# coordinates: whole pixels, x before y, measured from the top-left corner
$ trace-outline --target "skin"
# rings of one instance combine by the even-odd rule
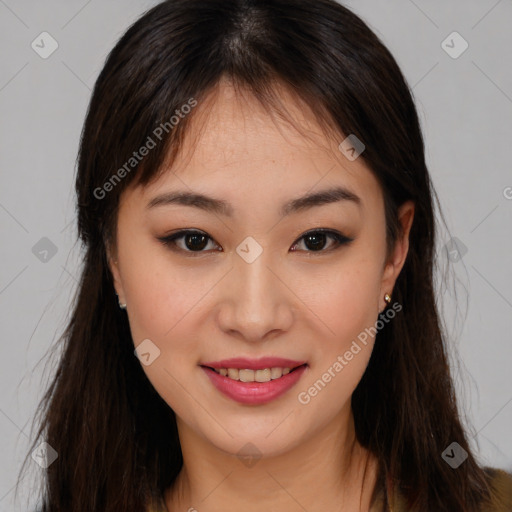
[[[121,198],[115,246],[108,254],[117,294],[126,307],[135,347],[148,338],[160,349],[160,356],[143,369],[160,396],[175,411],[184,460],[183,470],[165,496],[168,509],[207,511],[236,510],[252,511],[271,510],[301,511],[340,510],[368,510],[376,476],[376,459],[356,441],[350,398],[366,368],[375,341],[371,336],[361,350],[307,405],[298,402],[298,392],[307,391],[367,327],[374,326],[380,312],[387,306],[383,295],[391,293],[406,256],[415,205],[406,202],[398,212],[404,233],[387,260],[383,191],[361,157],[351,162],[337,149],[344,136],[334,141],[325,136],[309,110],[301,106],[283,89],[282,101],[308,138],[283,121],[273,121],[249,94],[241,102],[230,85],[222,81],[212,100],[198,106],[180,157],[151,185],[126,189]],[[247,357],[276,356],[308,361],[308,369],[292,390],[264,405],[243,405],[226,397],[214,388],[199,363],[238,356]],[[158,194],[178,189],[194,190],[228,201],[236,212],[232,218],[177,204],[145,209],[148,202]],[[349,200],[318,206],[282,218],[277,211],[285,201],[334,185],[343,185],[361,198],[361,208]],[[186,239],[179,240],[176,252],[157,239],[183,228],[204,231],[210,238],[202,253],[187,252]],[[314,228],[334,229],[355,240],[340,247],[327,236],[324,249],[317,251],[301,237]],[[248,235],[254,238],[264,251],[253,263],[247,263],[235,250]],[[248,442],[256,446],[261,458],[250,468],[236,454]]]

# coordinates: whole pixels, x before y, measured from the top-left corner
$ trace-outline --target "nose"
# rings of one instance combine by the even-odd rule
[[[237,255],[234,256],[234,265],[228,276],[218,316],[218,321],[221,329],[228,334],[250,342],[262,341],[278,335],[289,330],[294,321],[293,295],[288,288],[270,260],[266,255],[269,251],[265,251],[254,261],[249,263]]]

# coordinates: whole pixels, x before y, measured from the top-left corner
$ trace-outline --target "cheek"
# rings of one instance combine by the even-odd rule
[[[171,354],[175,358],[185,355],[196,348],[193,333],[197,331],[197,321],[196,316],[201,310],[201,298],[204,294],[206,283],[185,277],[174,272],[167,273],[142,271],[131,279],[127,294],[129,323],[133,338],[136,344],[147,337],[159,346],[162,353]]]
[[[162,341],[172,336],[174,332],[180,328],[184,318],[199,306],[201,298],[209,287],[208,279],[198,278],[193,266],[175,265],[167,249],[145,239],[138,240],[134,237],[126,242],[123,279],[123,285],[128,306],[128,315],[134,341],[151,338]]]
[[[375,332],[373,328],[378,317],[380,282],[380,269],[378,259],[373,256],[378,252],[363,254],[354,252],[354,258],[350,257],[324,280],[325,285],[317,293],[317,304],[315,308],[323,324],[328,325],[328,330],[322,328],[322,334],[317,341],[317,346],[322,348],[314,351],[310,376],[304,383],[300,390],[303,394],[298,397],[300,403],[311,403],[313,410],[319,414],[335,414],[341,404],[347,403],[365,371],[373,349]]]
[[[320,350],[314,350],[310,376],[299,389],[297,397],[300,404],[306,404],[310,415],[317,415],[327,420],[337,413],[342,405],[347,403],[365,371],[373,349],[374,341],[374,327],[378,317],[379,274],[377,265],[361,259],[357,264],[344,266],[343,270],[332,275],[324,288],[318,292],[317,308],[322,323],[329,327],[323,331],[316,343]]]
[[[316,308],[322,321],[328,326],[331,335],[329,345],[340,348],[348,343],[368,326],[374,324],[378,315],[380,283],[380,275],[377,263],[368,259],[362,258],[342,266],[335,272],[331,272],[324,281],[324,285],[318,289],[317,303]]]
[[[187,412],[190,407],[190,396],[182,391],[193,387],[193,376],[190,372],[195,362],[194,357],[200,353],[201,336],[198,331],[197,313],[201,310],[201,298],[209,287],[207,280],[194,278],[189,271],[178,269],[165,262],[165,257],[150,258],[147,254],[127,263],[128,272],[124,278],[130,330],[135,346],[148,338],[154,345],[149,346],[159,354],[149,365],[142,365],[142,369],[157,392],[178,415],[189,416]]]

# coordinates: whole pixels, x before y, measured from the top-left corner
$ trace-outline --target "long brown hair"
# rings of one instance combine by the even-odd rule
[[[153,389],[136,357],[125,312],[119,309],[105,250],[114,239],[119,197],[129,184],[145,185],[162,173],[162,162],[176,156],[195,111],[171,124],[170,118],[192,99],[199,104],[225,78],[253,95],[271,112],[281,112],[274,85],[281,84],[312,108],[321,122],[339,134],[354,134],[366,145],[362,156],[381,184],[384,196],[389,248],[400,234],[396,209],[409,198],[416,204],[408,255],[393,292],[393,299],[403,305],[403,312],[378,332],[375,347],[365,374],[351,397],[358,441],[379,458],[381,473],[406,497],[410,510],[421,512],[475,512],[490,493],[484,470],[475,461],[459,416],[434,289],[436,227],[434,209],[435,195],[425,161],[423,137],[412,94],[394,58],[370,28],[351,11],[332,0],[168,0],[151,9],[130,27],[110,53],[94,87],[81,138],[76,177],[78,232],[84,251],[83,267],[69,323],[60,339],[62,353],[56,373],[39,406],[40,423],[33,448],[44,439],[60,456],[46,471],[42,491],[43,512],[141,512],[151,500],[163,506],[162,495],[181,470],[182,457],[174,412]],[[469,453],[467,460],[454,471],[440,455],[454,441]],[[138,149],[147,144],[149,136],[156,144],[137,165],[127,164]]]

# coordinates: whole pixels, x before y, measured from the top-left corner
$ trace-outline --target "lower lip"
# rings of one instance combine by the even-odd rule
[[[237,381],[221,375],[209,368],[205,367],[201,367],[209,377],[214,386],[226,396],[240,403],[255,405],[263,404],[272,401],[285,393],[298,382],[306,369],[307,365],[302,365],[295,370],[277,379],[272,380],[268,382],[247,382]]]

